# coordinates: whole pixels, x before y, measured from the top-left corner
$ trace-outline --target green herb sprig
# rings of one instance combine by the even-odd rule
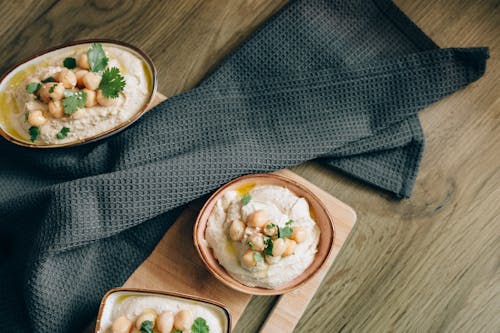
[[[41,83],[37,82],[32,82],[27,85],[26,86],[26,91],[31,94],[38,92],[38,91],[41,87]]]
[[[195,319],[193,324],[191,328],[191,332],[194,333],[209,333],[209,327],[206,322],[206,320],[200,317],[199,317]]]
[[[98,43],[94,43],[89,49],[87,53],[89,66],[91,71],[93,72],[97,72],[101,71],[105,69],[107,65],[109,60],[106,55],[103,49],[102,44]]]

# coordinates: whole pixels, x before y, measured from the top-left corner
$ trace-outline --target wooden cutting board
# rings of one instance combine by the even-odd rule
[[[124,287],[172,291],[195,295],[219,301],[227,306],[231,312],[234,327],[250,300],[252,296],[235,291],[225,286],[210,274],[198,256],[193,244],[193,226],[203,202],[199,201],[189,205],[161,240],[151,254],[136,270],[125,283]],[[282,169],[278,174],[293,179],[311,190],[323,200],[334,220],[335,234],[333,253],[324,268],[311,280],[300,288],[290,293],[280,296],[262,327],[260,332],[292,332],[321,283],[351,231],[356,221],[356,214],[352,208],[291,171]],[[152,105],[162,102],[166,97],[158,93]]]
[[[193,245],[193,226],[203,202],[198,201],[189,205],[161,240],[151,254],[136,270],[125,283],[125,287],[172,291],[200,296],[218,301],[226,305],[231,312],[234,326],[244,311],[252,296],[235,291],[227,287],[216,279],[206,270]],[[280,170],[278,174],[292,179],[302,184],[311,190],[323,200],[334,220],[335,235],[333,253],[326,265],[315,277],[300,288],[290,293],[280,296],[262,327],[260,332],[292,332],[315,293],[347,238],[356,221],[356,214],[352,208],[289,170]],[[156,104],[166,98],[162,95],[157,94]]]

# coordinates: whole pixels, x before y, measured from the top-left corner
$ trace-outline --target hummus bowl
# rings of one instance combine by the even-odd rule
[[[200,257],[210,272],[219,280],[231,288],[248,294],[259,295],[273,295],[286,293],[299,287],[313,277],[323,266],[332,252],[334,236],[333,221],[326,207],[314,193],[291,179],[274,174],[254,174],[240,177],[224,185],[211,196],[200,211],[194,227],[194,243]]]
[[[41,52],[17,64],[0,78],[0,135],[14,144],[32,148],[54,148],[71,146],[90,142],[104,138],[125,128],[131,124],[146,112],[154,97],[157,85],[156,70],[150,58],[141,50],[124,42],[102,39],[92,39],[73,42]]]
[[[123,288],[116,288],[107,292],[102,299],[96,323],[95,333],[139,333],[143,332],[168,333],[179,331],[190,333],[204,332],[217,333],[229,333],[231,329],[231,316],[228,309],[223,305],[217,302],[189,295],[170,292]]]

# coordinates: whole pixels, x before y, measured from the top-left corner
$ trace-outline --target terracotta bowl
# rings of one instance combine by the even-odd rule
[[[254,295],[275,295],[289,292],[301,286],[314,276],[325,264],[332,251],[334,236],[334,228],[332,218],[321,200],[312,192],[300,184],[288,178],[274,174],[254,174],[240,177],[224,185],[210,197],[201,210],[197,218],[194,229],[194,243],[199,255],[209,271],[219,280],[226,285],[241,292]],[[209,246],[205,236],[208,220],[217,201],[223,196],[226,191],[253,185],[275,185],[287,188],[298,196],[306,199],[314,216],[314,219],[320,230],[320,236],[317,253],[313,262],[302,274],[286,284],[276,289],[269,289],[257,287],[250,287],[243,284],[231,276],[219,263],[215,257],[212,250]]]
[[[224,325],[223,332],[230,333],[231,331],[231,315],[228,309],[223,304],[210,300],[195,296],[171,292],[141,289],[127,288],[116,288],[108,291],[104,296],[101,301],[95,328],[95,333],[100,333],[107,332],[108,327],[111,325],[111,314],[114,306],[118,304],[124,299],[128,297],[147,296],[158,296],[167,299],[185,301],[191,305],[199,305],[211,310],[215,314],[221,318],[221,321]]]
[[[0,77],[0,101],[4,100],[1,95],[4,90],[8,89],[11,84],[11,79],[16,78],[16,75],[53,56],[57,56],[62,54],[69,49],[83,45],[88,44],[89,46],[93,43],[102,43],[104,48],[108,45],[122,49],[132,53],[142,60],[144,68],[149,80],[149,92],[145,104],[140,107],[130,118],[110,129],[101,132],[89,137],[61,144],[46,144],[34,143],[19,136],[7,124],[7,115],[14,107],[4,103],[0,103],[0,135],[12,143],[22,146],[32,148],[53,148],[73,146],[91,142],[107,137],[124,129],[130,125],[146,112],[151,104],[155,95],[157,87],[157,71],[150,57],[143,51],[136,47],[121,41],[106,39],[86,39],[88,40],[73,41],[38,53],[18,63]]]

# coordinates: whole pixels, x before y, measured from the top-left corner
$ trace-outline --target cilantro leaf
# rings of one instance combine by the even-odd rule
[[[291,220],[288,220],[285,224],[286,226],[290,226],[293,222],[293,220],[289,219]]]
[[[33,143],[36,140],[39,135],[40,132],[38,127],[33,126],[29,128],[30,139]]]
[[[37,82],[32,82],[27,85],[26,86],[26,91],[31,94],[36,93],[41,87],[41,83]]]
[[[241,200],[242,205],[246,205],[247,204],[250,202],[251,198],[250,193],[249,195],[248,193],[244,195]]]
[[[124,77],[120,73],[119,69],[116,67],[106,69],[103,73],[101,81],[99,85],[99,89],[102,90],[104,97],[111,98],[116,98],[119,96],[119,92],[123,91],[126,84]]]
[[[67,69],[72,69],[76,68],[77,62],[76,64],[76,59],[72,57],[68,57],[64,59],[63,62],[64,67],[69,68]]]
[[[66,127],[63,127],[57,135],[56,134],[57,139],[62,139],[66,138],[69,132],[70,132],[70,128]]]
[[[87,99],[87,95],[84,91],[79,91],[75,92],[66,90],[64,93],[65,97],[62,101],[62,104],[64,108],[64,113],[68,115],[70,115],[77,111],[79,108],[83,108],[85,105]]]
[[[260,252],[257,252],[253,253],[253,258],[256,263],[258,263],[263,262],[263,258],[264,259],[261,253]]]
[[[56,82],[55,78],[51,76],[41,81],[42,83],[55,82]]]
[[[253,249],[254,245],[250,240],[248,243],[247,241],[247,245],[251,248],[249,249]]]
[[[209,333],[209,327],[204,319],[200,317],[199,317],[197,318],[196,318],[191,328],[191,332],[194,333]]]
[[[288,226],[284,227],[278,227],[278,237],[281,238],[289,238],[292,236],[293,232],[293,231],[292,227]]]
[[[104,69],[107,65],[109,60],[106,55],[103,49],[102,44],[98,43],[94,43],[89,49],[87,53],[89,66],[92,72],[98,72]]]
[[[151,333],[155,332],[153,330],[154,323],[153,322],[149,320],[144,320],[146,321],[143,321],[140,328],[140,332],[143,333]]]
[[[53,93],[56,85],[52,85],[49,89],[49,93]]]
[[[172,332],[175,333],[182,333],[182,331],[178,329],[176,329]]]
[[[273,256],[272,252],[273,250],[273,246],[274,246],[273,242],[271,238],[267,238],[265,244],[266,242],[266,247],[263,252],[264,252],[264,254],[271,256]]]

